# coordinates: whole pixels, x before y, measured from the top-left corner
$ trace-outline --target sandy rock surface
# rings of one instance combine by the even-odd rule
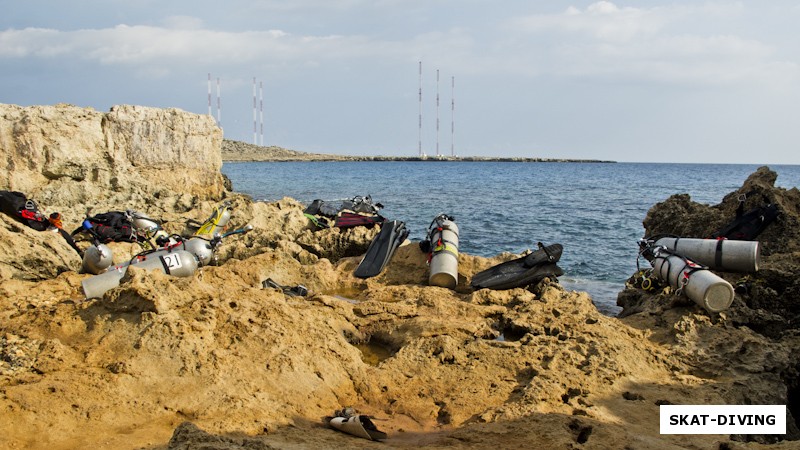
[[[225,190],[221,175],[187,190],[161,189],[161,165],[168,160],[201,174],[219,151],[219,136],[202,117],[170,111],[115,108],[126,131],[113,131],[102,113],[63,106],[34,109],[5,106],[0,134],[4,161],[52,147],[9,137],[25,123],[53,123],[44,133],[64,149],[90,142],[107,152],[103,164],[127,168],[116,189],[91,191],[86,197],[59,196],[58,192],[76,192],[81,181],[65,176],[51,178],[45,163],[12,167],[0,189],[27,190],[47,208],[59,208],[70,226],[77,226],[90,197],[93,209],[139,209],[162,220],[171,233],[188,233],[193,222],[202,222],[222,200],[229,201],[235,213],[229,227],[255,226],[252,232],[223,240],[214,263],[183,279],[131,268],[118,286],[99,299],[85,300],[81,288],[80,258],[54,233],[34,231],[6,216],[0,216],[0,448],[304,449],[309,448],[621,448],[639,449],[796,448],[796,442],[765,436],[659,435],[659,404],[790,404],[789,439],[800,438],[793,415],[798,396],[797,356],[800,343],[790,303],[796,297],[796,250],[797,192],[771,188],[768,168],[748,179],[780,200],[785,216],[763,235],[769,251],[760,288],[738,296],[731,311],[714,316],[670,294],[646,294],[631,288],[619,296],[627,317],[613,318],[599,313],[586,293],[567,291],[552,279],[527,289],[471,291],[469,281],[474,274],[512,256],[482,257],[459,255],[459,285],[453,290],[428,286],[426,258],[415,242],[401,246],[383,274],[365,281],[351,275],[377,229],[313,230],[295,199],[262,204]],[[681,196],[656,205],[645,220],[646,232],[674,232],[686,220],[672,222],[666,208],[683,208],[687,218],[712,214],[715,220],[691,219],[710,228],[732,212],[728,197],[717,207],[702,207]],[[330,429],[322,419],[347,405],[368,416],[390,437],[381,445]],[[284,286],[307,286],[309,294],[301,298],[261,285],[269,278]],[[191,142],[197,147],[196,162],[166,143]],[[132,244],[111,244],[116,258],[128,258],[139,250]],[[153,166],[136,182],[132,160]],[[68,123],[97,123],[78,133]],[[772,295],[773,282],[787,283]],[[78,166],[102,164],[91,158]]]

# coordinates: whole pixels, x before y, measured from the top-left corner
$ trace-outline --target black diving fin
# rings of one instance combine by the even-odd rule
[[[497,290],[502,290],[528,286],[535,283],[548,276],[558,276],[563,275],[563,270],[556,265],[562,254],[563,248],[561,244],[553,244],[546,247],[540,244],[539,249],[528,255],[496,265],[473,276],[470,284],[475,289],[487,288]]]
[[[367,251],[359,265],[354,272],[355,276],[361,278],[369,278],[377,275],[381,273],[392,257],[395,251],[407,237],[409,233],[402,221],[395,220],[386,222],[381,225],[381,230],[376,236],[370,244]]]

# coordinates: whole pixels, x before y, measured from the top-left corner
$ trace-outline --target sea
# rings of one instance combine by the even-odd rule
[[[537,247],[537,243],[563,245],[563,254],[558,264],[565,273],[558,279],[564,288],[588,292],[598,309],[608,315],[618,314],[616,299],[626,280],[637,270],[638,242],[644,234],[642,223],[650,207],[674,194],[688,194],[696,202],[712,205],[719,204],[725,195],[738,189],[759,165],[642,163],[433,161],[264,162],[231,162],[223,164],[222,172],[231,180],[234,191],[250,195],[254,200],[269,202],[289,196],[307,205],[316,199],[334,202],[359,196],[371,196],[372,201],[384,205],[381,214],[391,220],[403,220],[410,231],[409,240],[424,240],[432,220],[441,213],[452,216],[459,228],[459,250],[464,253],[489,257],[505,252],[517,254]],[[778,175],[776,185],[787,189],[800,186],[800,165],[769,165]]]

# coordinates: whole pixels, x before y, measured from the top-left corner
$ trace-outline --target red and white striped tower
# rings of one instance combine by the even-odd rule
[[[439,68],[436,71],[436,155],[438,159],[441,156],[439,146],[439,131],[440,127],[439,112],[439,104],[440,106],[439,97]]]
[[[213,117],[212,114],[212,101],[211,96],[212,98],[211,87],[211,73],[208,73],[208,115]]]
[[[419,63],[419,126],[419,144],[418,155],[420,158],[425,157],[422,148],[422,60]]]
[[[264,147],[264,127],[263,104],[263,82],[259,82],[260,92],[260,119],[261,125],[260,132],[261,136],[260,145]]]
[[[258,144],[257,137],[257,104],[256,77],[253,77],[253,138],[254,138],[253,142],[254,146]]]

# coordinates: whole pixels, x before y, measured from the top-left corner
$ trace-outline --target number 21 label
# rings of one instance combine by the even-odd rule
[[[173,271],[182,267],[182,263],[180,257],[180,255],[176,254],[168,254],[161,257],[162,260],[169,273]]]

